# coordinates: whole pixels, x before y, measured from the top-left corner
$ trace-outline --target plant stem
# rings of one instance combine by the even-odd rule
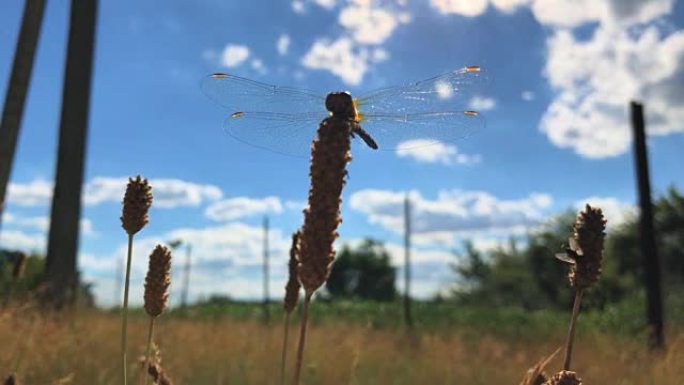
[[[150,317],[147,345],[144,364],[143,369],[144,384],[147,385],[149,379],[148,374],[150,366],[150,353],[153,337],[155,317]]]
[[[127,327],[128,305],[129,290],[130,274],[132,254],[133,234],[128,234],[128,243],[127,258],[123,305],[122,312],[122,324],[121,347],[123,379],[123,384],[127,385]]]
[[[577,319],[580,309],[580,304],[583,292],[583,289],[577,289],[575,295],[571,318],[568,332],[565,350],[565,355],[563,369],[566,370],[570,370],[571,358]]]
[[[289,331],[289,326],[290,312],[286,312],[284,318],[283,325],[284,323],[283,339],[281,359],[280,378],[281,376],[281,385],[285,385],[285,372],[287,356],[287,346]]]
[[[301,368],[303,361],[303,355],[305,344],[307,327],[308,319],[308,314],[311,297],[313,293],[308,291],[305,294],[301,323],[299,341],[296,360],[295,367],[294,380],[293,385],[300,385],[300,376]]]

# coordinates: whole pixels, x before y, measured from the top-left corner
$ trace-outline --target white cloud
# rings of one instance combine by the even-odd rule
[[[250,55],[250,51],[248,47],[243,45],[229,44],[224,48],[222,53],[221,62],[223,66],[230,67],[235,67],[241,64],[248,59]]]
[[[25,251],[34,251],[41,252],[45,250],[47,241],[47,236],[44,234],[30,234],[22,231],[2,229],[4,230],[0,234],[0,247],[8,249],[17,249]]]
[[[303,14],[305,11],[304,2],[301,0],[293,0],[291,4],[293,11],[298,14]]]
[[[609,230],[618,226],[636,215],[638,211],[637,207],[633,205],[619,200],[613,197],[605,197],[591,196],[577,201],[574,205],[577,210],[584,210],[586,204],[596,207],[601,208],[604,215],[608,221],[607,226]]]
[[[257,199],[246,197],[236,197],[213,203],[206,209],[205,214],[208,218],[217,221],[224,221],[233,220],[249,216],[260,214],[273,213],[278,214],[282,213],[283,209],[280,199],[274,196],[270,196],[262,199]]]
[[[487,111],[495,108],[497,103],[495,99],[488,97],[474,96],[469,102],[469,107],[474,110],[479,111]]]
[[[336,0],[313,0],[314,3],[324,8],[329,10],[335,7],[336,3]]]
[[[222,198],[222,192],[217,186],[211,185],[202,185],[177,179],[151,179],[149,182],[152,187],[153,201],[153,206],[159,208],[173,208],[181,206],[197,206],[207,201],[214,201]],[[106,202],[121,202],[123,198],[128,178],[96,177],[86,184],[84,192],[84,202],[90,205],[94,205]]]
[[[500,199],[487,192],[478,191],[441,190],[434,200],[426,199],[418,191],[412,191],[410,195],[412,210],[412,224],[416,242],[425,244],[430,242],[439,241],[448,245],[455,236],[488,232],[516,233],[527,227],[535,224],[544,217],[553,200],[548,194],[533,193],[525,198],[512,200]],[[367,215],[370,222],[398,234],[403,233],[403,204],[406,193],[397,191],[367,189],[358,191],[352,194],[349,201],[352,209]]]
[[[521,94],[521,98],[526,101],[530,101],[534,100],[535,96],[535,94],[531,91],[523,91]]]
[[[357,43],[364,44],[382,44],[389,38],[400,23],[405,23],[410,21],[410,16],[406,13],[397,12],[390,9],[371,6],[371,3],[361,4],[350,4],[341,10],[338,21],[341,26],[348,30],[352,37]]]
[[[202,185],[177,179],[153,179],[149,181],[153,188],[154,206],[158,208],[173,208],[181,206],[196,206],[206,201],[214,201],[222,198],[222,191],[215,185]],[[122,201],[128,179],[124,177],[95,177],[83,186],[83,202],[87,205],[95,205],[110,202],[120,203]],[[53,184],[44,180],[38,179],[28,183],[9,183],[8,203],[24,206],[40,206],[49,204],[52,196]]]
[[[546,66],[546,73],[550,83],[558,93],[547,109],[540,124],[541,129],[556,146],[570,148],[580,155],[593,158],[599,158],[619,155],[628,151],[631,140],[629,121],[628,101],[636,99],[645,101],[647,125],[650,134],[661,135],[684,131],[684,74],[684,30],[665,36],[655,27],[644,28],[640,33],[599,27],[589,41],[577,39],[571,31],[562,30],[555,33],[548,41],[548,58]]]
[[[592,22],[600,22],[603,26],[614,27],[625,27],[650,21],[660,16],[670,13],[674,4],[674,0],[605,0],[601,1],[591,0],[576,0],[572,1],[562,0],[535,0],[532,5],[532,10],[535,17],[541,24],[557,27],[575,27]]]
[[[456,146],[425,139],[416,139],[402,142],[398,145],[397,154],[400,157],[410,158],[420,163],[436,163],[446,165],[467,165],[481,162],[481,155],[470,155],[459,152]]]
[[[288,52],[291,41],[290,37],[286,34],[281,34],[283,35],[280,35],[277,41],[276,46],[277,51],[280,55],[284,55]]]
[[[52,196],[53,188],[53,183],[42,179],[37,179],[25,184],[21,183],[9,183],[8,187],[7,200],[8,203],[23,206],[35,206],[48,204]]]
[[[431,6],[437,9],[442,14],[458,14],[463,16],[472,17],[481,15],[486,11],[488,4],[488,0],[430,0]]]
[[[369,69],[370,64],[376,63],[380,61],[386,60],[388,55],[384,53],[380,55],[376,54],[364,47],[355,46],[354,42],[350,38],[342,37],[332,41],[325,39],[318,39],[302,59],[302,63],[306,68],[326,70],[339,77],[346,83],[350,85],[356,85],[360,84],[365,74]]]

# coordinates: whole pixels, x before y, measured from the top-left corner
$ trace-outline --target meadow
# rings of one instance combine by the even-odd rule
[[[416,326],[410,331],[402,326],[399,303],[378,304],[358,302],[318,303],[313,307],[302,376],[305,384],[519,384],[528,368],[563,344],[569,315],[563,312],[541,311],[527,312],[519,309],[458,307],[452,304],[419,302],[415,304]],[[282,333],[282,307],[272,303],[270,323],[264,323],[260,304],[231,303],[171,311],[159,320],[155,338],[161,352],[162,366],[174,384],[278,384]],[[75,310],[61,313],[41,313],[27,306],[16,306],[0,315],[0,368],[5,371],[16,369],[22,384],[120,384],[119,354],[120,316],[118,311]],[[587,384],[638,385],[652,384],[679,385],[684,375],[684,330],[675,321],[679,315],[671,313],[667,350],[649,354],[645,339],[640,305],[633,303],[613,306],[603,311],[590,311],[580,315],[573,366]],[[134,309],[129,320],[129,376],[136,381],[141,372],[134,358],[145,354],[147,317],[141,309]],[[558,355],[548,366],[547,372],[556,372],[562,365]],[[298,322],[291,322],[291,335],[295,335]],[[295,343],[290,343],[290,357],[294,356]]]

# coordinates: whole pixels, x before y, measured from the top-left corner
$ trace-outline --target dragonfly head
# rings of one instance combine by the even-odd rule
[[[331,112],[333,116],[344,118],[355,119],[356,115],[356,109],[353,102],[352,96],[347,92],[334,92],[328,94],[326,98],[326,109]]]

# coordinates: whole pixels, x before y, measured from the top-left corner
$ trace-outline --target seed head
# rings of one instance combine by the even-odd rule
[[[292,243],[290,251],[290,258],[288,264],[289,277],[285,289],[284,308],[287,313],[291,313],[296,306],[299,298],[299,293],[301,285],[298,279],[297,273],[297,269],[299,262],[297,257],[299,237],[299,231],[292,234]]]
[[[573,241],[571,241],[571,246],[567,251],[568,256],[575,261],[572,263],[568,277],[572,286],[581,289],[587,288],[598,282],[601,274],[601,270],[606,221],[600,208],[594,208],[587,204],[585,210],[579,213],[574,226]]]
[[[156,317],[160,315],[166,307],[168,298],[168,288],[170,284],[171,253],[169,249],[161,245],[157,245],[149,257],[149,263],[147,275],[145,279],[144,306],[147,313],[152,317]]]
[[[311,185],[309,193],[308,206],[304,211],[304,224],[301,230],[299,246],[299,258],[298,277],[307,294],[311,294],[327,280],[335,254],[333,243],[338,235],[337,228],[341,220],[340,212],[341,194],[347,173],[346,164],[352,159],[349,153],[350,145],[350,135],[351,125],[347,120],[332,117],[324,120],[320,125],[318,131],[318,137],[313,143],[310,170]]]
[[[27,260],[27,255],[20,251],[14,253],[14,261],[12,273],[12,279],[16,281],[22,277],[24,272]]]
[[[547,381],[543,385],[582,385],[581,379],[577,376],[575,372],[562,370],[553,376]]]
[[[142,229],[149,222],[148,211],[152,203],[152,189],[147,180],[138,175],[135,179],[131,178],[129,179],[123,201],[123,207],[121,219],[122,226],[129,235],[133,235]]]

